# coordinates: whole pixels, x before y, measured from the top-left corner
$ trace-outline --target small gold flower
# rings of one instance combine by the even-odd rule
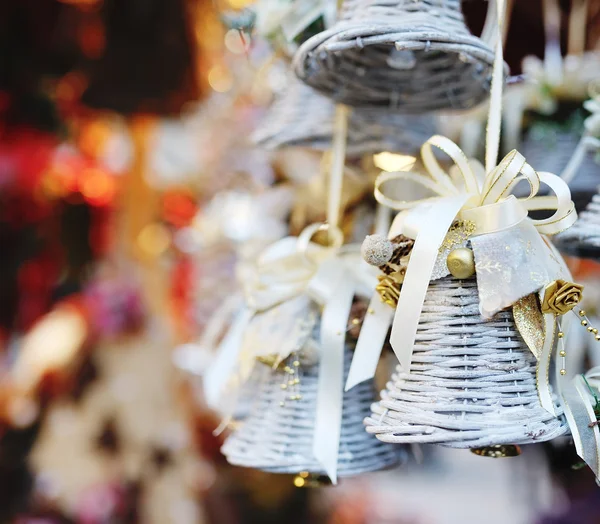
[[[551,313],[559,315],[563,315],[571,310],[581,301],[583,289],[582,285],[562,280],[556,280],[546,286],[542,307],[542,313]]]
[[[379,294],[383,302],[394,308],[397,306],[400,293],[401,283],[399,273],[394,273],[390,275],[378,275],[379,284],[376,286],[376,290]]]

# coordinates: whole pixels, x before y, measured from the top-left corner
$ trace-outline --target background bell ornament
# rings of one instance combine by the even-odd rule
[[[460,0],[446,0],[439,2],[416,2],[412,0],[346,0],[342,6],[339,18],[332,27],[310,38],[300,46],[294,58],[294,69],[299,78],[312,87],[341,103],[356,107],[382,107],[406,113],[422,113],[443,108],[462,109],[473,107],[486,98],[489,92],[494,52],[487,43],[471,34],[464,21]],[[489,5],[488,28],[495,17],[495,5]]]
[[[255,468],[270,472],[309,475],[325,475],[324,470],[314,457],[312,451],[316,409],[319,365],[300,369],[301,378],[299,392],[294,400],[289,400],[289,392],[281,387],[281,373],[270,373],[253,393],[256,399],[249,414],[240,428],[228,437],[221,450],[230,463],[238,466]],[[376,394],[371,380],[344,393],[337,476],[344,477],[387,468],[397,463],[403,452],[378,441],[364,431],[362,420],[368,413]],[[344,372],[347,377],[353,353],[353,342],[346,345],[344,360]]]
[[[259,125],[252,138],[255,143],[268,149],[278,149],[286,147],[304,147],[317,150],[330,150],[332,143],[335,108],[334,102],[322,94],[299,81],[293,74],[288,74],[285,90],[277,96]],[[396,114],[381,110],[356,109],[350,112],[349,117],[346,146],[346,154],[351,157],[384,151],[401,152],[405,154],[416,154],[424,141],[435,132],[434,116]]]
[[[490,319],[484,319],[480,314],[476,279],[461,280],[446,277],[430,283],[417,330],[410,370],[405,370],[398,366],[381,395],[381,400],[372,406],[372,415],[365,420],[368,432],[385,442],[402,444],[421,443],[434,443],[449,447],[479,449],[479,454],[490,456],[502,456],[480,449],[492,446],[513,446],[550,440],[567,433],[568,428],[562,415],[563,411],[553,396],[556,417],[542,407],[538,398],[536,374],[537,360],[518,333],[511,311],[503,310]]]
[[[474,255],[472,250],[468,248],[459,248],[450,252],[447,257],[447,265],[448,269],[453,276],[460,279],[467,279],[475,274],[475,268]]]
[[[555,237],[554,241],[559,249],[565,253],[585,258],[589,258],[598,261],[600,260],[600,187],[597,192],[584,210],[579,215],[578,219],[573,226]],[[600,171],[600,166],[596,165],[596,172]]]

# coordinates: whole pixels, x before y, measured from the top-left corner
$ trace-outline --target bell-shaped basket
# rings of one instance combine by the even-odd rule
[[[270,472],[296,474],[302,472],[324,475],[323,467],[315,460],[312,450],[317,398],[318,366],[314,364],[303,371],[299,386],[300,400],[288,400],[288,392],[282,389],[283,373],[274,371],[262,383],[256,392],[257,400],[241,427],[226,439],[222,451],[230,463],[239,466],[255,468]],[[365,383],[344,394],[342,422],[338,460],[338,476],[343,477],[353,476],[366,472],[380,470],[396,464],[402,452],[381,442],[364,432],[362,420],[368,414],[375,395],[372,381]],[[348,346],[345,352],[345,377],[348,372],[353,352]]]
[[[274,101],[254,135],[253,140],[258,144],[270,149],[275,149],[288,146],[306,147],[318,150],[325,150],[331,147],[334,124],[335,104],[329,99],[301,82],[293,75],[289,75],[285,91]],[[401,115],[378,109],[356,109],[350,112],[347,139],[347,154],[352,156],[387,151],[416,154],[423,142],[435,132],[435,122],[432,116]]]
[[[434,443],[456,448],[486,448],[492,446],[525,444],[546,441],[565,434],[568,430],[560,407],[555,406],[559,419],[541,407],[536,388],[536,360],[517,331],[511,312],[502,311],[489,321],[480,316],[476,279],[462,280],[446,277],[431,283],[425,300],[416,337],[410,373],[398,367],[382,394],[382,400],[372,405],[372,415],[365,420],[368,432],[389,443]]]
[[[345,0],[339,18],[332,27],[308,39],[299,49],[294,58],[294,70],[301,80],[339,102],[356,107],[382,107],[409,113],[419,113],[440,109],[460,109],[471,108],[486,98],[490,87],[494,52],[484,40],[471,34],[464,21],[460,0]]]
[[[564,232],[556,236],[554,240],[560,250],[566,253],[585,258],[600,260],[600,186],[598,192],[594,195],[584,211],[580,213],[578,219],[573,226]],[[597,175],[600,174],[600,166],[596,165]]]

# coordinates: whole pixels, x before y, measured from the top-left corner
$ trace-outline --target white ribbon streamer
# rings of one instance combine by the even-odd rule
[[[252,310],[243,307],[238,313],[231,327],[225,336],[217,349],[215,361],[211,365],[207,371],[203,379],[204,393],[206,399],[207,405],[213,409],[218,409],[225,389],[232,377],[234,377],[236,369],[239,363],[239,359],[244,333],[253,314]]]
[[[390,326],[392,322],[394,311],[385,303],[381,301],[379,295],[375,294],[370,301],[367,314],[363,322],[353,358],[345,386],[346,392],[356,385],[372,378],[375,374],[382,349]]]
[[[344,358],[345,339],[349,313],[355,292],[354,286],[348,284],[350,273],[341,268],[338,261],[330,260],[322,265],[317,275],[309,288],[309,293],[312,297],[316,291],[320,300],[324,302],[320,336],[322,350],[320,359],[314,434],[313,439],[313,454],[330,478],[333,484],[337,484],[337,467],[342,418]],[[324,290],[329,291],[328,296],[324,296]]]
[[[561,391],[561,399],[578,455],[585,461],[598,479],[600,473],[600,435],[597,418],[592,403],[593,398],[583,377],[579,375],[573,379],[571,383]],[[598,391],[597,377],[600,372],[600,368],[592,368],[585,376],[588,383]]]

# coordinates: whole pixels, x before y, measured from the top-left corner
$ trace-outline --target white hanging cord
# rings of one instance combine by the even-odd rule
[[[334,128],[332,146],[331,163],[329,177],[327,214],[327,222],[329,226],[329,238],[332,238],[333,231],[339,227],[340,218],[342,213],[342,193],[343,179],[345,164],[348,118],[349,108],[339,103],[336,107]]]
[[[586,44],[586,35],[588,12],[589,4],[589,0],[572,0],[571,4],[572,4],[569,20],[568,35],[568,40],[567,55],[580,55],[584,53]]]

